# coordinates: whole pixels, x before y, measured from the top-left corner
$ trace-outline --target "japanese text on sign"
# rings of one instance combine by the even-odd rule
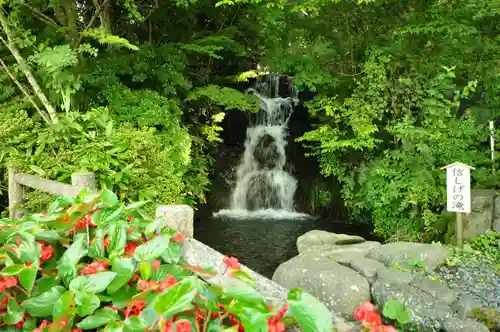
[[[470,193],[470,168],[466,165],[457,163],[459,164],[451,165],[446,169],[447,173],[447,210],[451,212],[461,212],[470,213],[471,207],[470,200],[471,202]]]

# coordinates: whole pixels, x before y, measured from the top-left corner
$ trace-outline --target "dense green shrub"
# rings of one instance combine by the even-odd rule
[[[153,200],[164,203],[181,203],[184,190],[183,178],[186,167],[189,163],[190,141],[187,131],[182,129],[178,124],[169,131],[158,132],[155,127],[145,126],[138,128],[126,122],[113,121],[105,108],[98,108],[86,113],[70,113],[60,116],[59,124],[49,127],[41,127],[28,120],[19,125],[13,117],[4,123],[11,125],[5,132],[5,154],[3,162],[20,170],[37,174],[43,177],[69,183],[71,174],[78,171],[89,171],[95,173],[99,187],[116,191],[124,201],[143,200]],[[26,198],[30,209],[40,208],[39,204],[47,203],[33,197],[40,195],[34,192]],[[27,119],[25,112],[15,112],[10,116],[22,116]],[[23,135],[13,137],[14,132],[23,130]],[[2,113],[2,117],[8,116],[8,113]]]

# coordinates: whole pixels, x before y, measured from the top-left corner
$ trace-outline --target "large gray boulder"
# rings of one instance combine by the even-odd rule
[[[299,287],[312,294],[327,306],[333,313],[337,313],[347,319],[352,319],[353,312],[356,307],[365,301],[370,299],[370,286],[367,280],[358,273],[353,270],[339,264],[317,252],[307,251],[299,255],[280,265],[275,272],[272,279],[279,284],[286,288],[290,288]]]
[[[319,230],[312,230],[300,236],[297,240],[297,248],[299,253],[303,253],[307,251],[314,251],[319,252],[325,256],[329,257],[342,264],[349,264],[354,260],[367,255],[372,250],[381,246],[380,242],[370,241],[366,241],[362,237],[358,236],[344,234],[340,234]]]
[[[375,302],[382,308],[388,300],[398,300],[406,306],[411,315],[412,321],[421,326],[424,331],[437,332],[441,330],[444,319],[453,317],[454,313],[452,309],[444,303],[436,300],[434,297],[418,289],[407,284],[387,282],[379,278],[372,286],[371,292]]]
[[[373,249],[368,253],[367,257],[374,259],[385,264],[386,266],[391,267],[396,263],[401,266],[408,265],[411,260],[416,260],[423,261],[424,269],[431,272],[444,263],[449,251],[446,247],[439,244],[430,244],[406,242],[392,242]]]

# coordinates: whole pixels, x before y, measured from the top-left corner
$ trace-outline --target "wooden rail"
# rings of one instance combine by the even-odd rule
[[[22,218],[24,213],[22,206],[24,203],[24,187],[29,187],[57,196],[67,196],[76,197],[85,187],[90,191],[96,191],[95,174],[91,172],[80,172],[71,174],[72,184],[67,184],[42,178],[38,176],[24,173],[16,171],[14,168],[9,168],[8,173],[8,185],[9,207],[9,218],[16,219]]]

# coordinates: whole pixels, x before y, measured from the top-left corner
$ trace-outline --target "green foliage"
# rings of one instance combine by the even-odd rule
[[[209,268],[186,265],[180,254],[185,237],[168,228],[156,229],[156,223],[146,219],[140,209],[143,201],[126,206],[110,191],[105,189],[99,195],[88,195],[83,192],[76,198],[59,197],[44,212],[29,215],[20,220],[0,219],[0,249],[4,258],[0,265],[0,285],[2,289],[2,307],[6,309],[0,320],[6,329],[15,327],[31,330],[74,329],[109,331],[139,330],[164,331],[182,324],[188,330],[198,331],[212,325],[213,329],[229,331],[243,328],[247,331],[265,331],[279,324],[298,324],[306,332],[329,331],[333,329],[331,313],[314,297],[300,289],[292,289],[289,293],[286,306],[279,308],[267,305],[261,297],[252,278],[237,265],[230,265],[222,276]]]
[[[29,127],[25,134],[15,138],[8,136],[11,141],[6,143],[12,147],[6,151],[5,162],[21,170],[35,173],[40,176],[64,182],[70,181],[71,174],[78,171],[89,171],[95,173],[97,182],[101,188],[108,188],[117,192],[124,201],[139,200],[154,200],[159,202],[172,203],[180,202],[184,188],[183,181],[184,170],[189,161],[189,139],[186,131],[158,133],[154,127],[145,127],[137,128],[125,122],[114,122],[105,108],[98,108],[86,113],[71,113],[60,117],[60,123],[52,127],[44,128]],[[32,200],[32,193],[27,200],[30,209],[38,208],[47,202]],[[6,133],[11,134],[20,129],[13,127]],[[6,123],[16,123],[12,118]]]
[[[409,323],[411,320],[411,315],[410,313],[404,304],[397,300],[389,300],[385,302],[383,310],[383,315],[388,318],[395,320],[398,323],[403,325]]]
[[[479,236],[471,239],[470,244],[471,248],[475,250],[479,251],[489,258],[498,265],[500,265],[500,232],[488,231],[485,235]]]

